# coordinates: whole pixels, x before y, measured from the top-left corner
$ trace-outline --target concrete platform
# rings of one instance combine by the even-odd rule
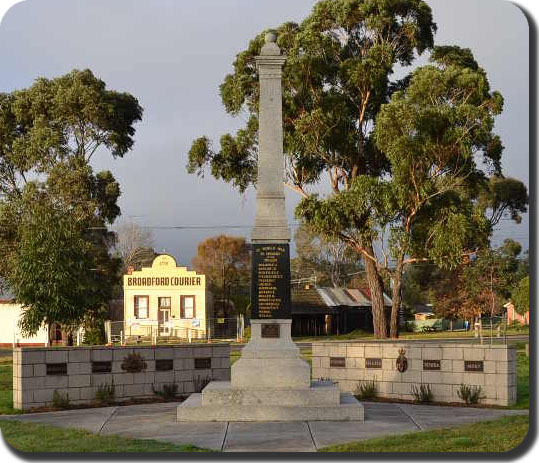
[[[262,402],[255,405],[233,401],[204,405],[205,396],[201,394],[193,394],[177,408],[177,422],[250,422],[254,421],[265,422],[278,421],[282,422],[301,421],[363,421],[364,417],[363,407],[352,394],[340,393],[339,404],[315,404],[314,399],[308,404],[282,405],[275,404],[280,396],[273,391],[272,404]],[[239,399],[247,397],[249,403],[257,397],[250,391],[240,391]],[[290,389],[285,394],[293,399]],[[234,390],[228,390],[230,396],[234,396]],[[317,396],[311,395],[311,400]],[[307,402],[304,396],[302,402]]]
[[[329,445],[346,443],[371,438],[456,426],[469,423],[496,419],[506,415],[523,415],[529,411],[515,410],[491,409],[363,402],[366,421],[314,421],[292,422],[176,422],[177,403],[167,403],[98,408],[7,416],[1,416],[0,419],[6,419],[41,423],[59,427],[84,429],[102,435],[118,435],[142,439],[151,439],[181,444],[191,444],[210,449],[229,452],[312,452]]]

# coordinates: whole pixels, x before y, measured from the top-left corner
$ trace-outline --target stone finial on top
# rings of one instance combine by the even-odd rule
[[[261,51],[260,55],[280,55],[281,51],[276,43],[277,35],[274,31],[270,31],[265,34],[265,43]]]

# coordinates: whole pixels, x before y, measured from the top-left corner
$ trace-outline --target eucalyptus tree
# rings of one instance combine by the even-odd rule
[[[465,256],[488,247],[494,225],[506,214],[518,221],[520,212],[526,211],[527,197],[525,186],[516,179],[503,179],[501,164],[503,148],[500,138],[494,133],[494,117],[502,112],[503,104],[501,93],[491,91],[485,71],[476,62],[470,50],[450,47],[434,47],[431,57],[431,64],[415,70],[404,88],[393,93],[391,100],[380,108],[372,136],[377,146],[386,156],[390,166],[389,173],[381,178],[361,174],[355,178],[349,190],[344,194],[324,200],[313,197],[303,200],[298,207],[298,215],[315,224],[321,233],[337,233],[345,240],[355,241],[360,244],[363,236],[378,243],[379,255],[367,250],[368,257],[376,264],[378,271],[390,273],[392,279],[392,308],[390,328],[391,337],[397,337],[398,311],[401,305],[402,276],[406,265],[428,261],[436,263],[439,267],[453,269],[461,264]],[[520,193],[511,198],[505,192],[502,200],[493,185],[505,184]]]
[[[132,95],[111,90],[89,70],[75,70],[65,75],[51,79],[39,78],[28,88],[0,94],[0,274],[12,288],[18,300],[26,307],[22,323],[23,330],[30,335],[39,328],[41,322],[55,322],[71,324],[107,301],[119,269],[118,260],[109,255],[114,236],[107,228],[121,213],[117,203],[120,193],[120,186],[110,171],[95,172],[89,163],[97,152],[110,152],[113,157],[123,157],[134,145],[135,123],[142,118],[142,108]]]
[[[356,179],[361,176],[376,179],[383,177],[389,170],[388,160],[377,146],[372,136],[375,120],[381,106],[393,90],[402,86],[403,82],[389,83],[395,65],[410,65],[416,56],[432,46],[435,27],[430,7],[422,0],[323,0],[315,5],[310,15],[300,24],[287,22],[277,28],[277,43],[288,57],[283,72],[283,106],[284,146],[286,173],[285,185],[306,199],[311,197],[310,188],[328,177],[335,201],[352,189]],[[203,174],[207,166],[215,178],[230,182],[241,192],[256,184],[258,111],[258,77],[254,57],[260,53],[264,40],[264,31],[252,40],[247,48],[236,56],[233,73],[226,76],[220,88],[221,97],[227,112],[234,116],[245,115],[246,123],[236,134],[224,134],[220,140],[220,146],[216,148],[207,136],[195,139],[189,152],[188,172]],[[373,236],[362,233],[352,240],[345,233],[342,237],[347,245],[362,256],[373,300],[374,329],[376,337],[386,337],[386,324],[384,312],[383,285],[373,255]]]

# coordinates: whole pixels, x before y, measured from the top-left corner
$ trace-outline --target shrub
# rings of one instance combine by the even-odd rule
[[[358,399],[368,399],[376,397],[377,393],[377,386],[375,380],[359,381],[355,393],[355,394]]]
[[[178,388],[178,384],[174,382],[170,384],[164,384],[161,390],[157,389],[154,388],[154,385],[152,385],[152,389],[154,393],[155,394],[161,397],[165,400],[170,400],[176,397]]]
[[[126,371],[130,373],[136,373],[146,369],[147,365],[143,357],[139,354],[131,353],[125,357],[122,363],[121,368]]]
[[[114,383],[109,384],[105,383],[106,384],[101,384],[98,388],[96,392],[96,399],[100,402],[105,404],[109,404],[114,400],[115,394],[115,387]]]
[[[485,397],[482,392],[482,387],[473,385],[472,386],[465,384],[461,384],[459,389],[457,392],[459,398],[464,401],[467,405],[480,403],[478,402]]]
[[[211,381],[211,377],[209,376],[204,376],[206,377],[200,376],[195,376],[193,379],[195,393],[200,393]]]
[[[54,390],[53,395],[53,403],[56,408],[66,408],[69,406],[69,402],[70,402],[68,393],[62,393],[58,390]]]
[[[433,395],[430,384],[422,383],[418,385],[414,384],[411,385],[411,391],[414,396],[415,402],[422,403],[428,403],[433,401]]]

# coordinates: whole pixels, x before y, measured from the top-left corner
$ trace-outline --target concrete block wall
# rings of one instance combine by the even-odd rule
[[[199,378],[210,378],[214,380],[230,380],[230,346],[226,344],[199,345],[188,344],[184,345],[127,347],[106,347],[102,346],[54,348],[17,348],[13,350],[13,392],[14,408],[26,410],[53,404],[54,390],[68,395],[70,404],[86,404],[96,402],[96,393],[100,385],[115,384],[115,401],[155,397],[152,387],[157,390],[161,390],[165,384],[177,383],[179,395],[195,392],[195,384]],[[142,372],[130,373],[122,369],[122,364],[127,355],[135,353],[141,355],[145,360],[147,367]],[[92,362],[111,362],[111,371],[104,373],[92,373]],[[47,364],[65,364],[66,368],[65,374],[47,374]],[[172,360],[172,370],[164,371],[156,371],[156,360]],[[206,361],[198,361],[195,368],[195,359],[210,359],[210,368],[203,368]]]
[[[373,380],[377,383],[378,396],[387,398],[413,400],[412,384],[429,383],[436,402],[462,402],[457,393],[461,384],[481,386],[485,398],[479,403],[504,406],[508,406],[517,402],[516,350],[515,346],[454,343],[351,342],[315,342],[312,346],[312,379],[330,378],[337,382],[341,391],[355,392],[360,381]],[[408,366],[407,370],[402,373],[397,370],[397,360],[400,348],[404,348]],[[483,366],[483,371],[465,371],[465,363],[471,361]],[[381,359],[381,368],[366,368],[366,359]],[[425,369],[424,360],[439,365],[439,370]]]

